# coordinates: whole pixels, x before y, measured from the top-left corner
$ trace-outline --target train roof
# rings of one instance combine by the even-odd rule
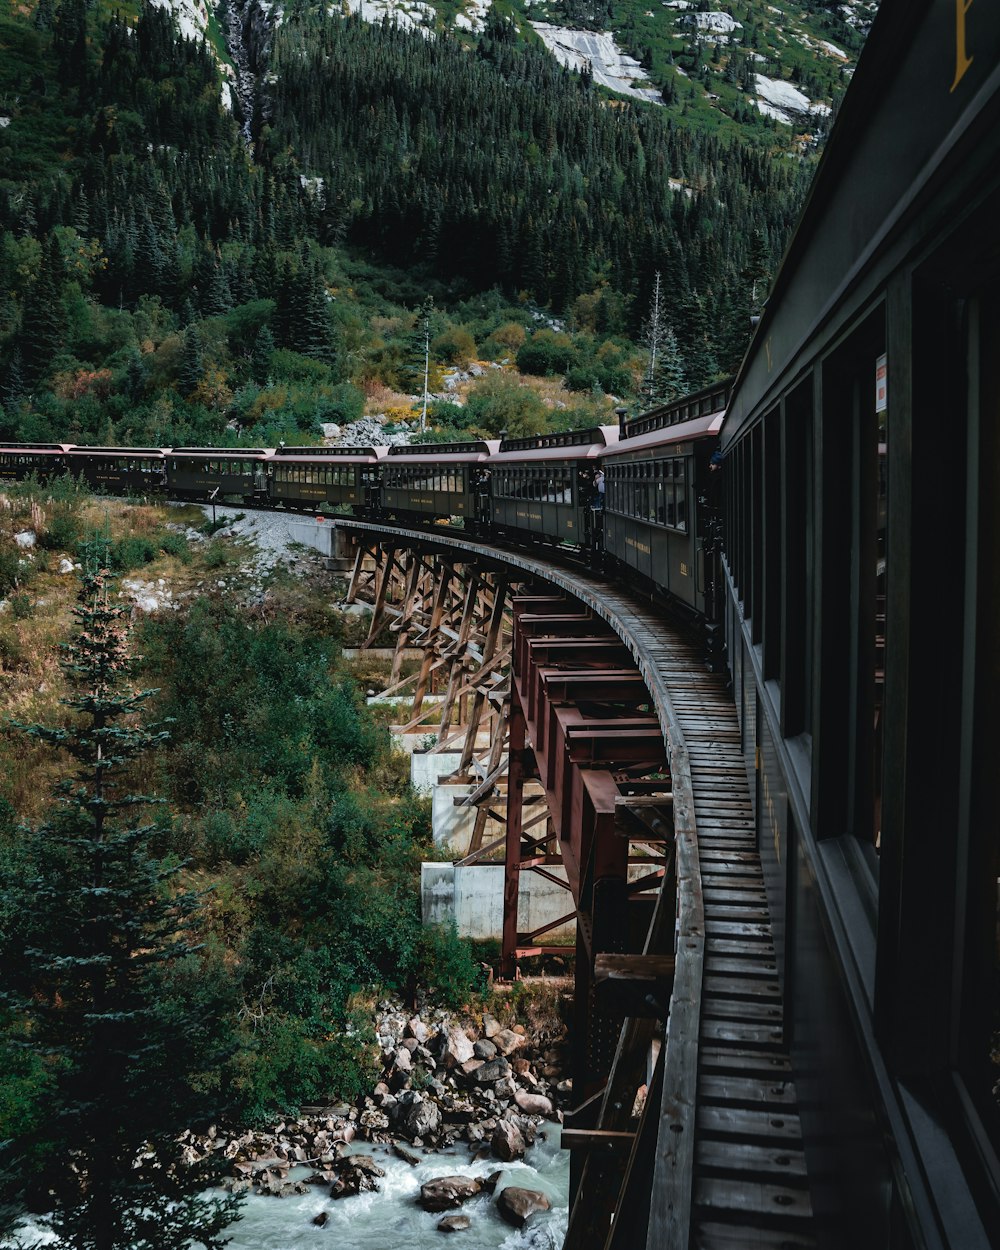
[[[747,355],[740,368],[722,434],[724,450],[754,413],[771,403],[810,360],[830,349],[845,318],[859,315],[882,291],[887,277],[908,249],[918,246],[932,214],[944,215],[950,185],[965,185],[970,168],[989,173],[991,154],[976,138],[976,124],[987,108],[996,108],[994,71],[1000,54],[1000,5],[976,5],[968,16],[975,29],[975,54],[956,67],[956,12],[953,4],[883,0],[847,91]],[[957,218],[964,206],[951,200],[948,208]]]
[[[484,460],[495,452],[499,444],[494,440],[478,440],[464,442],[406,445],[396,445],[389,449],[390,457],[406,458],[416,463],[434,463],[438,462],[453,463]]]
[[[387,455],[388,447],[355,447],[313,448],[301,447],[279,449],[274,452],[274,457],[284,462],[314,462],[332,459],[369,462],[378,461]]]
[[[624,439],[630,440],[652,431],[687,422],[695,418],[726,411],[732,391],[733,378],[729,377],[700,390],[668,402],[628,420],[625,424]]]
[[[7,452],[34,452],[46,455],[53,455],[64,454],[70,445],[52,444],[20,443],[5,443],[0,445],[0,454]]]
[[[208,447],[183,446],[169,449],[170,454],[208,456],[230,456],[240,458],[268,455],[267,449],[258,448]]]
[[[68,445],[65,452],[70,455],[96,455],[106,457],[139,456],[163,456],[166,452],[165,448],[155,447],[120,447],[98,446]]]
[[[313,459],[332,457],[356,457],[380,458],[388,453],[388,448],[384,447],[340,445],[331,447],[291,446],[281,447],[274,450],[273,455],[280,458]]]
[[[604,453],[604,457],[609,459],[643,451],[649,451],[659,448],[668,449],[676,444],[717,436],[723,425],[724,411],[717,411],[661,428],[655,428],[645,433],[622,441]]]
[[[616,443],[619,436],[617,426],[607,425],[580,430],[536,435],[502,440],[498,451],[490,460],[502,463],[521,463],[586,459],[595,459]]]

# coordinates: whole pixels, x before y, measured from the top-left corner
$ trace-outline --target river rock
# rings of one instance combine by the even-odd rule
[[[471,1225],[471,1221],[469,1217],[463,1215],[445,1216],[437,1225],[437,1230],[448,1233],[463,1231],[469,1229]]]
[[[338,1175],[331,1188],[331,1197],[335,1199],[356,1195],[363,1192],[379,1192],[377,1178],[384,1177],[385,1173],[374,1161],[370,1155],[353,1155],[338,1161],[337,1165]]]
[[[518,1187],[508,1187],[500,1193],[496,1204],[499,1213],[505,1221],[517,1228],[523,1227],[536,1213],[550,1209],[551,1204],[548,1199],[542,1192]]]
[[[501,1054],[506,1057],[525,1044],[526,1039],[523,1035],[511,1030],[503,1029],[491,1039]]]
[[[473,1072],[472,1079],[479,1085],[490,1085],[509,1076],[511,1071],[509,1063],[504,1059],[495,1059],[484,1063]]]
[[[525,1140],[519,1128],[510,1121],[505,1120],[498,1123],[491,1139],[491,1147],[494,1154],[503,1161],[509,1162],[524,1155],[526,1148]]]
[[[491,1039],[495,1038],[497,1034],[502,1031],[502,1027],[495,1017],[488,1013],[483,1015],[483,1027],[486,1039]]]
[[[428,1047],[438,1059],[441,1066],[449,1069],[459,1066],[474,1057],[474,1046],[461,1028],[455,1026],[451,1026],[437,1035]]]
[[[514,1101],[520,1110],[528,1114],[535,1114],[550,1117],[553,1113],[553,1103],[543,1095],[518,1090],[514,1095]]]
[[[464,1202],[481,1192],[482,1186],[478,1179],[470,1177],[452,1175],[433,1179],[421,1186],[419,1202],[424,1209],[431,1212],[438,1212],[458,1207]]]
[[[483,1060],[491,1060],[495,1058],[497,1054],[497,1049],[493,1042],[487,1039],[481,1039],[474,1043],[474,1053],[475,1057]]]
[[[441,1123],[441,1112],[437,1104],[428,1100],[414,1101],[405,1111],[400,1122],[402,1129],[412,1140],[416,1138],[425,1138],[438,1130]]]
[[[314,1225],[318,1227],[324,1227],[328,1221],[329,1213],[325,1211],[322,1211],[313,1218],[311,1222]]]
[[[394,1155],[412,1166],[414,1166],[420,1163],[420,1157],[407,1149],[399,1143],[395,1142],[392,1147]]]

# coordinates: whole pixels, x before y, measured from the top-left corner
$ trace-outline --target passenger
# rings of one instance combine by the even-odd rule
[[[599,469],[596,474],[594,481],[594,490],[591,506],[595,511],[602,510],[604,506],[605,488],[605,476],[603,470]]]

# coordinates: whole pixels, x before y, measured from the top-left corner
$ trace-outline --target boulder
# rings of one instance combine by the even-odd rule
[[[415,1016],[408,1020],[405,1031],[407,1036],[414,1039],[421,1045],[426,1042],[429,1035],[429,1030],[418,1017]]]
[[[441,1123],[441,1112],[436,1103],[426,1100],[413,1102],[404,1112],[400,1122],[402,1130],[411,1140],[417,1138],[424,1138],[437,1131]]]
[[[486,1013],[483,1017],[484,1034],[487,1039],[493,1039],[496,1035],[502,1031],[502,1027],[493,1015]]]
[[[318,1227],[324,1227],[328,1220],[330,1214],[324,1210],[313,1217],[311,1223]]]
[[[490,1085],[509,1076],[511,1071],[509,1063],[503,1059],[495,1059],[484,1063],[473,1072],[472,1078],[475,1083],[481,1085]]]
[[[548,1098],[542,1095],[519,1090],[514,1095],[514,1101],[520,1110],[528,1114],[535,1114],[545,1116],[553,1116],[553,1104]]]
[[[476,1196],[482,1189],[481,1181],[471,1177],[452,1175],[433,1179],[422,1185],[419,1200],[421,1206],[427,1211],[437,1212],[459,1207],[464,1202]]]
[[[474,1043],[474,1053],[475,1057],[483,1060],[491,1060],[495,1058],[497,1054],[497,1049],[493,1042],[487,1039],[482,1039]]]
[[[550,1209],[551,1203],[542,1192],[518,1187],[508,1187],[500,1193],[496,1204],[499,1213],[504,1220],[515,1227],[522,1228],[536,1213]]]
[[[395,1142],[392,1147],[394,1155],[412,1166],[417,1165],[420,1161],[420,1157],[407,1149],[399,1143]]]
[[[526,1144],[523,1136],[518,1126],[510,1121],[505,1120],[498,1123],[491,1141],[491,1146],[494,1154],[503,1161],[509,1162],[524,1155],[526,1148]]]
[[[471,1224],[469,1217],[463,1215],[445,1216],[437,1225],[437,1230],[448,1233],[464,1231],[470,1228]]]
[[[441,1066],[449,1069],[459,1066],[474,1057],[474,1046],[461,1028],[453,1025],[436,1036],[430,1049],[437,1057]]]
[[[509,1030],[504,1029],[499,1032],[491,1039],[501,1054],[506,1057],[525,1044],[526,1039],[522,1034]]]
[[[331,1197],[335,1199],[356,1195],[363,1192],[379,1192],[378,1178],[384,1177],[385,1173],[374,1161],[371,1156],[361,1155],[352,1155],[339,1160],[336,1165],[338,1175],[331,1187]]]

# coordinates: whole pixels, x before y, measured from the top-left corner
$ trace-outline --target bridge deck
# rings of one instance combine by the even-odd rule
[[[345,529],[402,546],[417,542],[504,566],[559,587],[608,623],[624,641],[644,679],[666,739],[673,777],[677,884],[677,958],[654,1135],[637,1130],[630,1158],[616,1162],[589,1157],[586,1166],[599,1169],[580,1185],[566,1243],[568,1247],[631,1247],[644,1244],[651,1250],[750,1250],[754,1247],[794,1250],[815,1246],[807,1175],[790,1061],[784,1042],[782,999],[737,713],[723,676],[707,673],[700,654],[648,602],[591,574],[532,554],[490,547],[438,529],[432,532],[338,520]],[[627,1127],[613,1069],[597,1126],[609,1135]],[[674,917],[659,916],[646,949],[672,943]],[[635,1057],[628,1057],[629,1038],[646,1038],[641,1028],[625,1028],[615,1065],[635,1071]],[[646,1177],[648,1214],[636,1219],[632,1173]],[[652,1159],[643,1157],[651,1135],[656,1142]],[[621,1173],[609,1187],[609,1170]]]

